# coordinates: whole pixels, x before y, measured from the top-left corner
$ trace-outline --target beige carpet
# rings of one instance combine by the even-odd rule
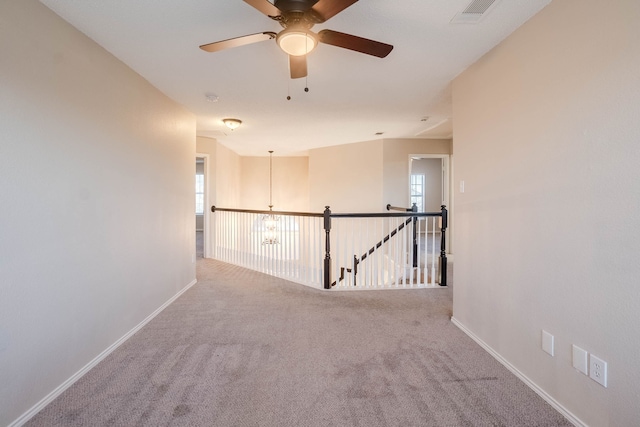
[[[203,231],[196,231],[196,257],[200,259],[201,258],[203,258],[204,252],[204,240]]]
[[[319,291],[212,260],[198,260],[199,283],[26,424],[32,426],[424,426],[570,426],[567,421],[451,323],[451,289],[351,292]]]

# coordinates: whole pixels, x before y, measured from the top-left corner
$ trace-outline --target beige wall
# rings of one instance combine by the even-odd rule
[[[640,141],[640,4],[635,0],[556,0],[455,80],[453,87],[455,170],[455,182],[465,181],[466,192],[456,194],[454,318],[564,407],[590,426],[633,426],[640,420],[640,371],[637,358],[640,353],[640,293],[638,289],[640,241],[640,180],[638,176]],[[609,388],[604,388],[572,368],[572,343],[609,362]],[[556,356],[551,357],[540,349],[542,329],[556,335]]]
[[[217,165],[217,148],[219,144],[215,139],[203,137],[196,137],[196,153],[208,156],[208,162],[205,163],[208,174],[205,178],[205,190],[207,194],[207,199],[209,206],[205,206],[205,214],[209,213],[211,205],[216,205],[216,191],[218,178],[217,173],[218,168]]]
[[[311,150],[308,157],[273,157],[273,202],[275,210],[322,212],[327,204],[336,212],[383,212],[387,203],[402,205],[408,204],[409,155],[414,154],[451,154],[451,140],[397,139],[365,142],[335,146]],[[210,154],[213,167],[210,199],[215,206],[251,209],[267,209],[269,204],[269,157],[241,157],[213,139],[197,137],[197,153]]]
[[[300,211],[305,212],[309,211],[309,165],[308,157],[282,157],[274,156],[272,160],[272,195],[273,209],[281,211]],[[269,203],[269,157],[241,157],[241,207],[246,209],[267,210]]]
[[[241,185],[241,157],[231,150],[223,145],[218,143],[217,145],[215,167],[215,194],[214,205],[221,207],[238,207],[240,203]]]
[[[202,137],[197,137],[196,152],[209,155],[210,164],[209,169],[209,199],[211,205],[228,208],[258,209],[268,209],[269,199],[269,157],[242,157],[213,139]],[[308,157],[281,157],[273,156],[273,195],[274,209],[298,211],[308,211],[309,207],[308,172]]]
[[[205,211],[210,212],[210,206],[227,207],[238,207],[240,202],[241,186],[241,157],[233,151],[221,144],[215,139],[203,137],[196,137],[196,152],[199,154],[205,154],[209,156],[208,177],[209,188],[208,192],[209,204]]]
[[[326,205],[330,205],[333,212],[385,212],[387,203],[396,206],[409,206],[409,159],[411,154],[438,154],[447,155],[451,154],[452,146],[451,140],[407,139],[387,139],[343,145],[310,150],[309,157],[309,171],[310,205],[313,211],[322,211]]]
[[[0,196],[0,393],[0,425],[9,425],[195,280],[193,203],[194,197],[195,118],[111,55],[35,0],[3,0],[0,4]]]
[[[322,212],[326,206],[330,206],[333,212],[381,212],[385,205],[382,197],[383,179],[382,167],[383,163],[383,140],[378,140],[309,150],[309,172],[310,206],[313,212]]]

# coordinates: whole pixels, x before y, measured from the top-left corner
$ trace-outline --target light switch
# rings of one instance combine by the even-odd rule
[[[572,344],[572,366],[580,372],[588,376],[588,353],[583,349]]]
[[[548,332],[543,330],[542,333],[542,349],[549,354],[549,355],[554,356],[554,336],[549,333]]]

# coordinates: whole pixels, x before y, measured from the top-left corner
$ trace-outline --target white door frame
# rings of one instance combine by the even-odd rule
[[[209,258],[210,254],[210,221],[209,208],[210,207],[209,200],[209,178],[210,174],[209,167],[209,154],[200,153],[196,153],[195,158],[204,158],[204,201],[203,224],[203,258]]]
[[[443,189],[442,193],[443,197],[442,204],[446,205],[448,209],[450,206],[450,155],[448,154],[410,154],[408,158],[409,165],[408,172],[409,170],[408,182],[410,183],[412,171],[411,170],[411,161],[415,158],[425,159],[432,158],[437,158],[442,160],[442,183]],[[411,199],[410,186],[408,186],[407,190],[409,194],[409,200]]]
[[[409,184],[411,181],[411,160],[414,158],[437,158],[442,160],[442,173],[443,179],[442,183],[443,187],[443,204],[446,205],[448,212],[448,226],[447,231],[446,249],[448,256],[452,254],[453,244],[453,229],[452,212],[453,210],[452,201],[453,192],[451,187],[452,183],[452,155],[448,154],[410,154],[408,157],[408,171],[409,175],[407,178]],[[411,200],[410,184],[407,188],[409,198],[407,200]]]

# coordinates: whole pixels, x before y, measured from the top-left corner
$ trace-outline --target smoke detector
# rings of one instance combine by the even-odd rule
[[[206,93],[205,95],[205,99],[209,102],[216,103],[214,102],[218,102],[219,98],[218,96],[212,93]]]

